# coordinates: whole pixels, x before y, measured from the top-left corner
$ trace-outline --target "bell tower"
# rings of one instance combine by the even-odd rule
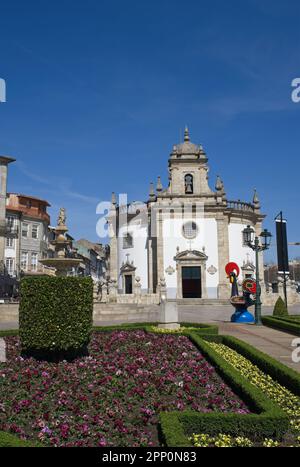
[[[213,193],[208,184],[208,173],[209,169],[207,164],[208,160],[206,154],[201,145],[197,145],[191,142],[188,129],[186,126],[184,134],[184,142],[174,146],[169,159],[169,177],[170,181],[169,190],[169,194],[177,196],[187,196],[187,197],[212,195]]]

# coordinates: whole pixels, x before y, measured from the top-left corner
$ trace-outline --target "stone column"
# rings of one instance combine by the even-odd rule
[[[230,286],[229,281],[226,276],[225,267],[229,260],[229,245],[228,222],[228,218],[222,213],[218,213],[216,216],[217,225],[218,247],[218,270],[219,274],[218,295],[218,299],[230,299]]]
[[[148,271],[148,293],[153,293],[153,249],[152,231],[151,233],[152,226],[151,221],[152,223],[151,214],[151,204],[150,206],[150,214],[148,211],[148,234],[147,247],[148,245],[147,251]]]
[[[160,281],[160,279],[164,277],[164,262],[163,241],[163,212],[158,212],[157,220],[158,224],[157,233],[157,265],[158,281]]]
[[[117,281],[111,279],[109,289],[109,302],[116,302],[117,300],[117,289],[118,291]]]
[[[136,303],[140,303],[141,301],[141,285],[140,280],[141,280],[139,276],[136,276],[135,278],[134,291]]]
[[[107,303],[105,302],[107,302],[108,290],[107,290],[108,288],[106,283],[104,283],[103,285],[102,283],[102,287],[101,302]]]
[[[117,221],[117,213],[115,204],[112,204],[110,212],[108,218],[108,227],[110,239],[110,280],[118,282],[118,244]]]

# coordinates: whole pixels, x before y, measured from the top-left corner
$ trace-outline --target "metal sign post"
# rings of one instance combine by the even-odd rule
[[[283,219],[283,215],[282,211],[275,217],[276,225],[277,251],[278,267],[278,273],[283,275],[283,284],[284,298],[286,309],[288,306],[286,285],[287,281],[287,277],[289,273],[288,247],[287,238],[287,228],[286,230],[287,220]]]

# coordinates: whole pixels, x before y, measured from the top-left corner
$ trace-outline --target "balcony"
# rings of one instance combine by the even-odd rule
[[[8,235],[17,236],[19,231],[18,226],[16,225],[14,225],[7,223],[5,229],[5,233]]]

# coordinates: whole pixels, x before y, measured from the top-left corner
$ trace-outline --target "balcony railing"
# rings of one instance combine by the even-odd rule
[[[6,234],[15,235],[17,235],[19,230],[17,225],[6,224]]]
[[[243,202],[239,200],[235,201],[231,200],[233,201],[227,201],[227,208],[241,211],[254,212],[254,206],[250,203]]]

